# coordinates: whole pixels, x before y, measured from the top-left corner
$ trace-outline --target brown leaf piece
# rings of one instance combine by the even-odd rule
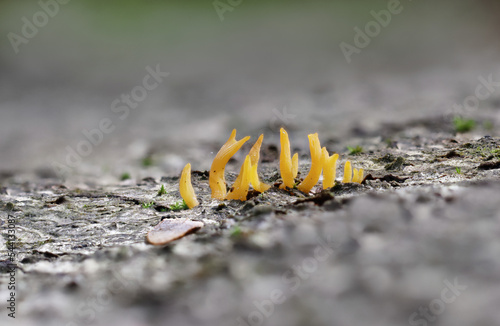
[[[478,167],[479,170],[485,170],[500,169],[500,161],[495,161],[497,162],[489,162],[481,163]]]
[[[149,232],[148,231],[147,240],[150,244],[157,245],[163,245],[175,240],[183,237],[191,233],[195,232],[205,225],[201,222],[197,221],[193,221],[185,219],[164,219]]]
[[[294,202],[293,205],[296,205],[309,202],[312,202],[319,206],[323,206],[324,203],[329,200],[334,199],[334,196],[328,191],[323,191],[313,197],[306,198],[304,199],[300,199]]]
[[[395,181],[399,183],[403,183],[404,182],[408,179],[410,179],[410,177],[400,177],[390,174],[386,175],[382,177],[374,177],[370,174],[368,174],[365,178],[362,183],[363,183],[367,180],[377,180],[386,181],[388,182]]]

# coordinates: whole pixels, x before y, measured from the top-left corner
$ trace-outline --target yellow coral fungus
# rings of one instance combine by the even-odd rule
[[[294,180],[298,172],[298,153],[294,154],[293,158],[291,157],[290,146],[289,138],[287,132],[282,127],[280,130],[280,142],[281,146],[280,161],[280,170],[283,184],[279,187],[283,189],[286,187],[293,188],[294,184]]]
[[[351,183],[352,181],[352,170],[350,161],[346,161],[345,165],[344,166],[344,172],[343,183]]]
[[[362,184],[361,183],[363,182],[364,178],[364,171],[363,169],[359,169],[358,172],[358,183]]]
[[[257,171],[258,164],[260,156],[260,150],[262,143],[264,135],[262,133],[257,141],[253,146],[250,151],[248,156],[250,157],[250,169],[247,170],[249,180],[255,190],[259,192],[263,192],[269,190],[270,186],[260,181]],[[244,173],[243,169],[245,168],[243,164],[240,172],[233,186],[233,188],[239,187]]]
[[[350,161],[346,161],[344,168],[344,174],[343,183],[357,183],[361,184],[363,180],[363,173],[364,173],[363,169],[359,169],[359,170],[355,168],[351,170],[351,165]]]
[[[353,177],[352,181],[353,183],[357,183],[361,184],[361,183],[363,180],[363,169],[353,169]]]
[[[261,192],[267,191],[270,187],[270,186],[260,181],[257,171],[258,164],[260,157],[260,151],[264,136],[262,133],[251,149],[249,153],[251,165],[250,173],[249,178],[254,190]]]
[[[295,179],[298,173],[298,153],[295,153],[292,158],[292,175],[293,179]]]
[[[209,175],[209,183],[212,193],[212,198],[221,200],[225,199],[227,193],[224,173],[225,171],[225,167],[229,160],[241,147],[244,143],[251,138],[248,136],[236,142],[236,128],[232,132],[230,137],[226,143],[222,147],[217,154],[212,164]]]
[[[181,175],[179,187],[180,189],[180,193],[185,202],[189,208],[192,208],[199,205],[196,195],[192,186],[191,179],[191,165],[189,162],[184,168]]]
[[[339,157],[339,155],[338,154],[334,154],[330,157],[327,150],[324,146],[322,150],[323,154],[323,189],[332,188],[335,184],[336,171],[337,165],[337,161]]]
[[[320,144],[319,138],[317,133],[308,135],[311,155],[311,166],[310,170],[308,174],[303,181],[299,184],[297,188],[301,191],[305,193],[309,193],[312,188],[316,185],[321,175],[323,167],[323,159],[322,150]]]
[[[239,176],[234,184],[231,193],[227,194],[226,199],[233,199],[242,201],[246,201],[250,182],[250,177],[251,173],[250,170],[252,169],[251,164],[250,156],[248,154],[246,157]]]
[[[353,171],[352,175],[353,173],[352,181],[350,182],[355,183],[357,182],[358,174],[358,169],[354,168],[353,167]]]
[[[257,165],[252,165],[249,177],[250,178],[250,182],[255,190],[262,193],[263,192],[267,191],[271,186],[260,181],[257,171]]]
[[[257,165],[259,161],[260,157],[260,151],[264,136],[265,135],[261,134],[258,139],[255,143],[251,149],[249,153],[250,159],[252,165]]]
[[[260,157],[260,151],[264,137],[262,133],[246,157],[239,174],[229,194],[227,192],[224,172],[226,165],[230,159],[251,137],[246,137],[238,141],[236,139],[236,130],[233,130],[230,137],[217,154],[212,164],[209,175],[209,183],[212,193],[212,198],[221,200],[228,199],[246,201],[250,185],[258,192],[266,192],[271,186],[261,182],[258,173],[258,165]],[[334,187],[339,154],[330,155],[325,147],[321,148],[318,133],[308,135],[311,158],[311,165],[309,173],[297,187],[301,192],[308,193],[316,185],[323,172],[323,189]],[[280,171],[283,182],[280,189],[293,188],[298,171],[298,156],[297,152],[291,158],[290,143],[287,132],[281,127],[280,134],[280,143],[281,147],[280,160]],[[187,164],[183,170],[180,180],[180,190],[182,197],[189,208],[199,205],[191,183],[191,165]],[[363,169],[352,169],[351,161],[345,161],[343,183],[361,183],[363,179]]]

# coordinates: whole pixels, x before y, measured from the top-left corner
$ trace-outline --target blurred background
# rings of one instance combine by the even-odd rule
[[[3,1],[0,6],[0,167],[2,171],[40,169],[50,175],[56,161],[64,165],[71,149],[78,150],[78,143],[87,139],[82,131],[98,128],[103,119],[111,120],[113,131],[103,137],[70,173],[86,175],[144,166],[149,158],[155,159],[158,173],[178,173],[187,160],[194,161],[199,170],[208,168],[214,151],[224,142],[233,128],[238,128],[238,137],[265,132],[268,139],[275,139],[280,125],[285,125],[306,143],[305,134],[318,131],[329,137],[340,139],[350,137],[352,130],[377,130],[383,122],[403,123],[415,119],[439,119],[447,115],[452,107],[474,93],[479,77],[493,74],[493,81],[500,81],[500,20],[500,4],[495,0],[427,1],[400,1],[400,14],[392,15],[390,22],[373,37],[368,45],[350,56],[350,64],[341,49],[342,42],[354,45],[355,27],[362,29],[375,18],[370,13],[388,9],[388,1],[217,1],[96,1]],[[149,73],[148,67],[170,74],[144,95],[126,116],[113,103],[143,84],[144,79]],[[482,102],[473,114],[486,117],[495,126],[499,120],[500,95],[498,91]],[[34,29],[24,25],[37,23]]]

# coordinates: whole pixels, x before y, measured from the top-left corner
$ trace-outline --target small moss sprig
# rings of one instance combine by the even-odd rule
[[[171,205],[170,208],[173,211],[177,211],[184,210],[189,208],[185,201],[183,200],[181,200]]]
[[[230,233],[230,237],[233,238],[240,238],[243,234],[243,232],[239,226],[235,226],[231,231]]]
[[[150,208],[155,204],[152,200],[151,202],[146,202],[142,204],[142,207],[146,209]]]
[[[349,155],[355,155],[359,154],[363,152],[363,148],[362,147],[358,145],[358,146],[353,147],[349,146],[347,146],[347,148],[349,151]]]
[[[152,158],[153,157],[144,157],[142,160],[142,166],[144,167],[148,167],[153,166],[154,162]]]
[[[126,180],[131,179],[131,175],[127,172],[123,173],[120,177],[121,182],[122,181]]]
[[[157,196],[161,196],[167,194],[166,190],[164,186],[165,185],[161,185],[161,187],[157,194]]]
[[[476,127],[476,123],[474,120],[470,119],[466,119],[459,116],[455,116],[453,120],[453,124],[456,132],[460,133],[464,133],[472,130]]]

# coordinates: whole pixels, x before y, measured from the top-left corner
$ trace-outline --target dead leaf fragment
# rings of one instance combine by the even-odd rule
[[[485,170],[500,169],[500,161],[495,161],[497,162],[489,162],[481,163],[478,167],[479,170]]]
[[[410,179],[410,177],[399,177],[395,175],[389,174],[382,177],[374,177],[370,174],[368,174],[365,178],[362,183],[366,181],[367,180],[377,180],[386,181],[388,182],[395,181],[399,183],[403,183],[404,182],[408,179]]]
[[[193,221],[185,219],[164,219],[149,232],[148,231],[147,240],[150,244],[157,245],[163,245],[175,240],[183,237],[191,233],[195,232],[205,225],[201,222],[197,221]]]
[[[294,202],[293,205],[296,205],[309,202],[312,202],[319,206],[323,206],[323,205],[326,201],[334,199],[334,196],[328,191],[323,191],[318,194],[312,197],[309,197],[304,199],[300,199]]]

